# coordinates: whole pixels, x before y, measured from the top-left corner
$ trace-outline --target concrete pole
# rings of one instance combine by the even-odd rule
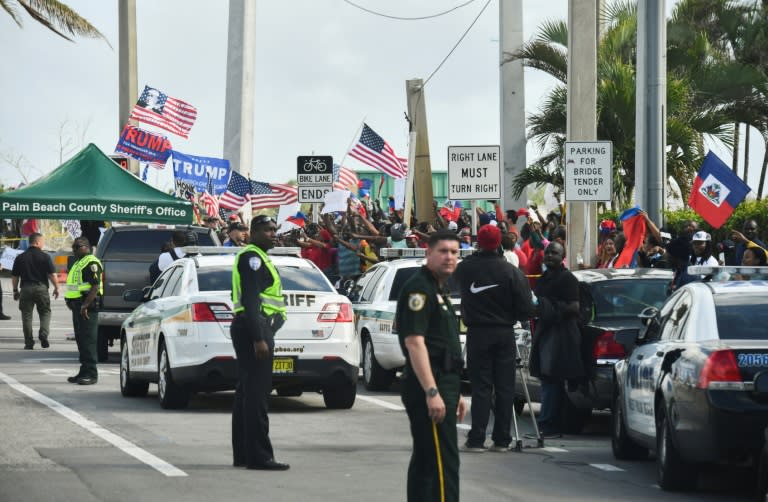
[[[636,87],[636,144],[635,167],[635,202],[648,213],[649,217],[659,226],[663,225],[663,214],[666,180],[666,35],[665,0],[638,0],[638,49]]]
[[[434,220],[432,179],[425,102],[423,83],[423,79],[414,79],[406,81],[408,116],[410,117],[411,131],[416,131],[416,143],[415,160],[413,164],[408,167],[413,170],[413,180],[415,196],[416,217],[419,222]],[[410,224],[410,214],[405,214],[403,219]]]
[[[523,0],[501,0],[499,4],[500,66],[501,144],[502,166],[502,207],[506,210],[526,207],[527,199],[527,189],[518,198],[513,197],[513,178],[523,171],[527,165],[526,152],[524,70],[521,60],[509,61],[509,56],[521,48],[524,42],[523,33]]]
[[[254,82],[255,66],[255,44],[256,0],[229,0],[229,15],[225,109],[223,152],[224,158],[229,160],[233,170],[246,177],[258,178],[253,171],[254,139],[254,112],[255,90]]]
[[[414,175],[415,174],[413,169],[409,169],[407,174],[403,208],[404,221],[408,221],[405,215],[410,215],[413,208],[413,197]],[[408,160],[409,166],[415,166],[416,150],[416,138],[417,134],[414,130],[409,133],[409,144]]]
[[[137,58],[136,17],[136,0],[118,0],[119,48],[119,114],[118,135],[129,121],[129,116],[133,107],[138,99]],[[129,171],[137,175],[139,174],[139,162],[129,157],[128,162]],[[130,121],[133,125],[137,125],[137,121]]]
[[[596,114],[597,98],[597,36],[598,28],[596,0],[569,0],[568,19],[569,47],[568,51],[567,122],[567,140],[572,141],[597,141],[597,118]],[[577,269],[577,256],[581,255],[586,263],[590,263],[596,248],[596,202],[573,202],[567,203],[567,258],[570,269]]]

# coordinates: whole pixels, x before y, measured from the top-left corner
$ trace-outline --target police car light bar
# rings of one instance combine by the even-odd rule
[[[232,246],[185,246],[180,248],[187,255],[212,255],[233,254],[242,250],[242,247]],[[268,250],[268,255],[285,256],[300,256],[300,247],[276,247]]]
[[[389,259],[410,258],[424,258],[426,255],[426,248],[383,248],[379,250],[380,257]],[[472,254],[476,250],[472,249],[460,249],[460,257],[464,258]]]
[[[747,280],[764,279],[768,278],[768,267],[764,266],[705,266],[700,265],[696,266],[691,266],[687,267],[687,272],[691,275],[700,275],[707,276],[708,280],[719,282],[724,281]]]

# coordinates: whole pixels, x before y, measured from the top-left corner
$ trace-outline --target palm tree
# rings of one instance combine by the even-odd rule
[[[680,20],[676,25],[674,16],[668,27],[669,38],[679,50],[668,57],[667,96],[667,174],[678,182],[683,193],[687,193],[704,154],[704,135],[711,135],[729,146],[732,141],[733,123],[755,81],[756,73],[746,71],[743,65],[735,63],[709,43],[707,33],[681,38],[676,34],[686,27]],[[637,14],[634,2],[623,1],[612,4],[605,10],[606,28],[598,48],[598,81],[597,85],[598,117],[598,138],[613,141],[614,161],[614,203],[619,207],[625,207],[629,201],[634,187],[635,125],[635,87]],[[556,193],[562,192],[562,165],[566,118],[567,26],[562,22],[550,22],[543,25],[538,35],[515,54],[506,55],[511,59],[523,59],[523,65],[545,71],[559,81],[538,112],[529,117],[529,139],[534,140],[543,155],[513,180],[513,188],[519,196],[528,184],[554,184]],[[694,0],[684,0],[676,9],[687,8]],[[724,0],[707,0],[723,3],[729,3]]]
[[[27,12],[33,19],[68,41],[75,41],[69,36],[76,36],[90,38],[99,38],[105,41],[111,47],[108,41],[100,31],[66,5],[56,0],[0,0],[0,8],[7,12],[18,26],[22,28],[22,18],[20,12],[20,8]]]

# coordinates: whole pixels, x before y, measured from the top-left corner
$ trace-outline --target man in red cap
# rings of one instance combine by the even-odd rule
[[[463,320],[468,329],[467,338],[467,365],[472,386],[472,425],[465,447],[466,451],[485,452],[486,429],[488,424],[493,395],[495,419],[492,435],[492,451],[508,451],[511,440],[510,429],[513,409],[516,363],[516,345],[513,327],[517,321],[528,318],[533,309],[531,293],[528,282],[520,269],[507,262],[499,251],[501,240],[501,231],[497,226],[488,224],[479,229],[477,237],[478,250],[459,264],[455,273],[461,292],[461,308]]]

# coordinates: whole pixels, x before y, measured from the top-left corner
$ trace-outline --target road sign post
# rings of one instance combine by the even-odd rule
[[[332,156],[297,156],[297,165],[298,199],[299,203],[320,203],[324,201],[326,192],[327,193],[333,190],[333,160]]]

